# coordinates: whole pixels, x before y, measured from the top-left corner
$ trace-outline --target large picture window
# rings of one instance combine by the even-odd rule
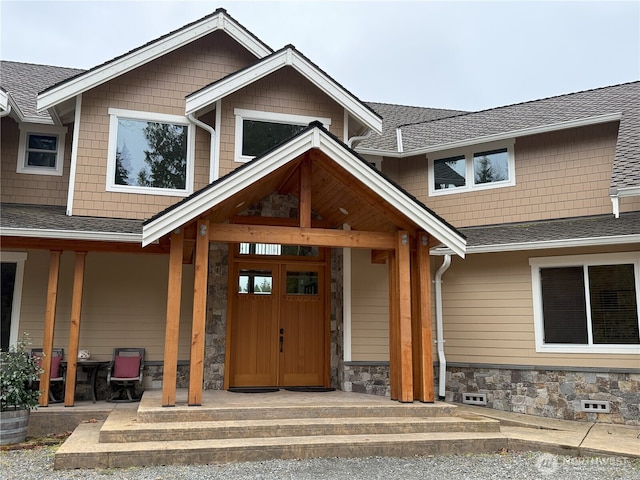
[[[235,109],[234,113],[236,117],[235,160],[239,162],[246,162],[291,138],[308,126],[312,121],[320,121],[328,129],[332,120],[324,118],[239,109]]]
[[[513,143],[502,143],[471,147],[461,150],[446,152],[429,160],[429,177],[430,181],[429,188],[430,195],[439,195],[479,189],[496,188],[515,185],[513,150]]]
[[[192,181],[192,132],[187,119],[183,117],[122,110],[110,109],[111,115],[107,190],[170,195],[183,195],[190,192]]]
[[[55,175],[60,176],[63,172],[63,164],[66,128],[54,126],[30,124],[20,124],[20,134],[17,167],[17,173],[35,174],[42,175]]]
[[[531,259],[533,282],[534,312],[536,324],[536,346],[538,351],[569,352],[640,353],[640,331],[638,299],[640,295],[638,286],[640,255],[636,254],[617,254]]]

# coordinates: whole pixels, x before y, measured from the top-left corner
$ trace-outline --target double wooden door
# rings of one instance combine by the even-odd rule
[[[325,302],[325,265],[299,263],[237,262],[232,265],[235,291],[232,295],[230,337],[228,344],[230,349],[230,387],[272,386],[326,386],[328,326]]]

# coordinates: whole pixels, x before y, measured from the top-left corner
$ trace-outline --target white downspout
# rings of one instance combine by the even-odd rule
[[[214,128],[207,124],[197,119],[194,114],[190,114],[186,116],[193,124],[198,126],[210,133],[210,166],[209,183],[210,183],[217,179],[218,175],[217,174],[218,170],[217,165],[215,151],[216,153],[216,132]]]
[[[436,273],[435,278],[436,313],[437,350],[439,362],[438,394],[440,398],[445,398],[446,386],[446,362],[444,350],[443,318],[442,305],[442,276],[449,269],[451,262],[451,255],[446,254],[443,263]]]
[[[78,155],[80,128],[82,101],[82,94],[78,94],[76,98],[73,129],[70,167],[68,191],[67,197],[66,214],[68,216],[72,216],[73,214],[74,192],[76,179]]]
[[[352,149],[353,142],[367,139],[368,138],[373,134],[373,130],[369,129],[367,133],[364,135],[360,136],[356,136],[349,138],[347,142],[347,146]]]

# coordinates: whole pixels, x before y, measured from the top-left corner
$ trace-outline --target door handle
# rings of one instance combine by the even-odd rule
[[[283,351],[284,336],[282,334],[279,338],[280,349],[280,353],[284,352]]]

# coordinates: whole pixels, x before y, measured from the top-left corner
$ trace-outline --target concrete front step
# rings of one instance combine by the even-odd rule
[[[54,469],[97,468],[115,468],[154,465],[227,463],[245,461],[263,461],[271,459],[285,459],[331,457],[400,456],[481,453],[494,452],[507,447],[507,438],[499,432],[442,432],[364,435],[342,435],[217,439],[181,441],[151,441],[124,443],[99,443],[101,423],[93,424],[81,424],[55,454]]]
[[[470,414],[456,417],[382,417],[296,418],[260,420],[227,420],[192,422],[170,422],[150,423],[138,422],[136,412],[132,410],[115,410],[106,421],[100,431],[99,442],[105,443],[191,440],[315,436],[400,434],[438,432],[500,432],[500,425],[498,421]]]
[[[138,421],[144,423],[221,421],[242,420],[267,420],[305,418],[358,418],[381,417],[445,417],[455,415],[456,406],[441,403],[425,404],[407,404],[388,402],[383,405],[346,405],[334,404],[304,405],[244,406],[188,407],[184,406],[168,408],[153,406],[149,407],[143,402],[138,409],[137,416]]]

